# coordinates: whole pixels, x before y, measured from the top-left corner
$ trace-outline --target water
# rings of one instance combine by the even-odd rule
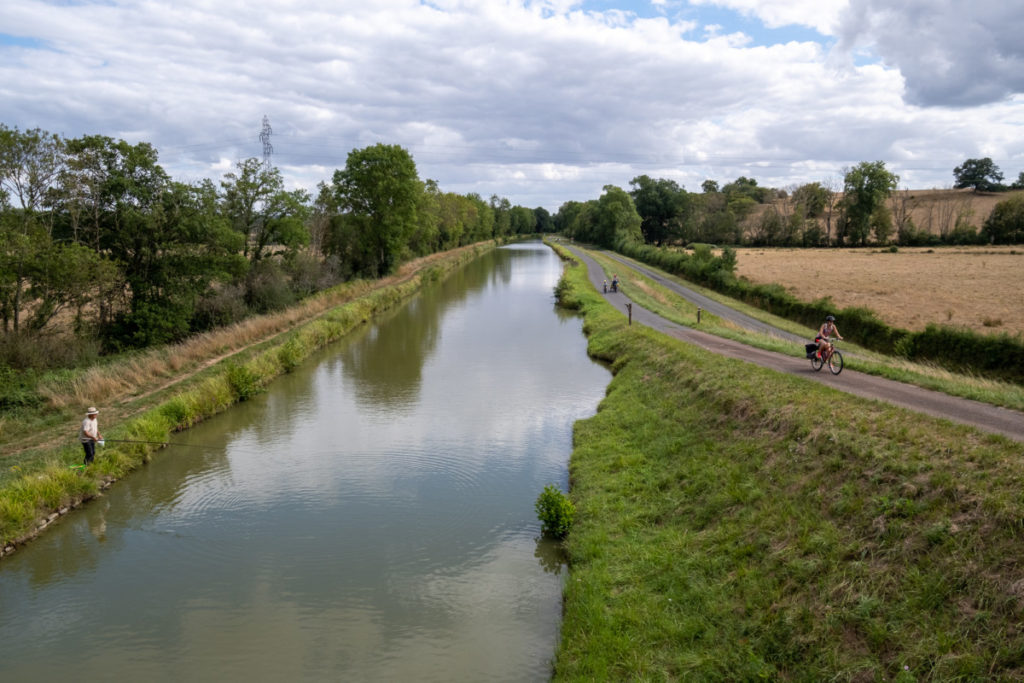
[[[114,674],[126,680],[317,680],[518,681],[547,679],[558,636],[563,565],[555,547],[541,540],[533,504],[545,483],[566,484],[572,422],[593,413],[610,375],[586,356],[580,320],[554,308],[552,292],[562,265],[549,249],[534,243],[503,248],[472,263],[379,322],[361,330],[277,382],[268,392],[174,438],[196,447],[171,447],[88,506],[67,516],[37,540],[0,563],[0,680],[107,680]]]

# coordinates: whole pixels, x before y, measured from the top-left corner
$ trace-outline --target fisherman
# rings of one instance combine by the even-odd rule
[[[81,425],[79,436],[85,452],[85,458],[84,465],[87,466],[93,462],[95,457],[95,447],[97,442],[102,442],[103,438],[99,431],[98,422],[98,410],[94,407],[89,407]]]

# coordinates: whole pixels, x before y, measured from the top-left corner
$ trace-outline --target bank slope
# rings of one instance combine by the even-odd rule
[[[568,267],[561,297],[582,310],[591,353],[612,363],[615,375],[596,416],[577,424],[571,466],[572,495],[580,514],[568,541],[571,569],[565,592],[565,618],[555,668],[555,680],[775,680],[1010,679],[1024,676],[1024,574],[1017,549],[1024,518],[1019,444],[874,401],[844,395],[825,386],[714,355],[628,322],[587,284],[583,266]]]

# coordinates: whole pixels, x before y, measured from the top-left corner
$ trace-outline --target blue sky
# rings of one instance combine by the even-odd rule
[[[312,189],[343,166],[350,150],[379,142],[402,145],[412,153],[421,177],[435,179],[445,191],[505,196],[515,204],[556,209],[565,201],[597,198],[607,183],[626,188],[638,174],[669,178],[696,192],[706,178],[726,182],[743,175],[775,188],[833,180],[859,161],[882,160],[910,188],[949,187],[953,168],[967,158],[991,156],[1009,179],[1024,169],[1024,5],[993,0],[584,0],[258,0],[212,3],[201,0],[116,0],[63,2],[20,0],[6,4],[0,24],[0,123],[25,129],[37,127],[71,137],[96,133],[157,146],[162,164],[177,180],[219,179],[241,159],[262,154],[258,136],[264,114],[273,126],[274,161],[291,185]]]

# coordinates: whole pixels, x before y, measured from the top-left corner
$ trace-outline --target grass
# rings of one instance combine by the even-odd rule
[[[850,341],[840,343],[848,368],[952,395],[1024,411],[1024,386],[983,377],[952,372],[939,366],[913,362],[867,350]],[[637,304],[674,322],[763,349],[802,358],[805,352],[802,346],[775,337],[748,331],[704,311],[699,326],[696,322],[696,306],[616,259],[611,258],[596,250],[587,252],[608,272],[617,272],[630,296]],[[788,332],[803,336],[809,341],[814,338],[816,331],[672,276],[664,275],[704,295],[756,319]]]
[[[291,371],[310,354],[349,333],[376,315],[389,310],[419,290],[424,281],[430,282],[478,255],[484,247],[457,250],[425,263],[421,271],[368,290],[340,305],[325,308],[317,316],[293,311],[262,327],[268,338],[245,335],[246,342],[228,335],[240,348],[233,354],[226,354],[221,345],[207,346],[207,351],[218,355],[203,362],[202,355],[193,355],[191,362],[203,368],[200,372],[126,402],[120,413],[131,416],[101,430],[112,443],[99,450],[96,463],[85,470],[73,470],[69,467],[82,461],[82,448],[68,436],[75,433],[65,418],[57,444],[19,451],[0,460],[0,549],[31,537],[44,519],[56,511],[77,505],[95,495],[100,489],[150,460],[169,436],[254,395],[280,374]],[[136,357],[105,366],[111,376],[103,375],[102,368],[93,369],[95,381],[120,387],[140,366]],[[64,416],[55,409],[50,415],[42,412],[29,421],[38,429],[55,421],[54,414]],[[306,321],[282,335],[283,320]],[[145,355],[172,357],[173,352],[163,348]],[[152,367],[141,371],[147,384],[155,376]],[[113,444],[114,440],[147,441],[154,443]]]
[[[570,478],[578,516],[567,542],[571,568],[565,590],[565,614],[554,674],[556,680],[979,680],[1015,680],[1024,675],[1024,597],[1017,560],[1024,521],[1019,444],[883,404],[848,396],[821,385],[719,357],[627,322],[587,282],[584,267],[569,267],[562,293],[583,312],[591,354],[611,362],[615,375],[595,417],[576,423]]]

